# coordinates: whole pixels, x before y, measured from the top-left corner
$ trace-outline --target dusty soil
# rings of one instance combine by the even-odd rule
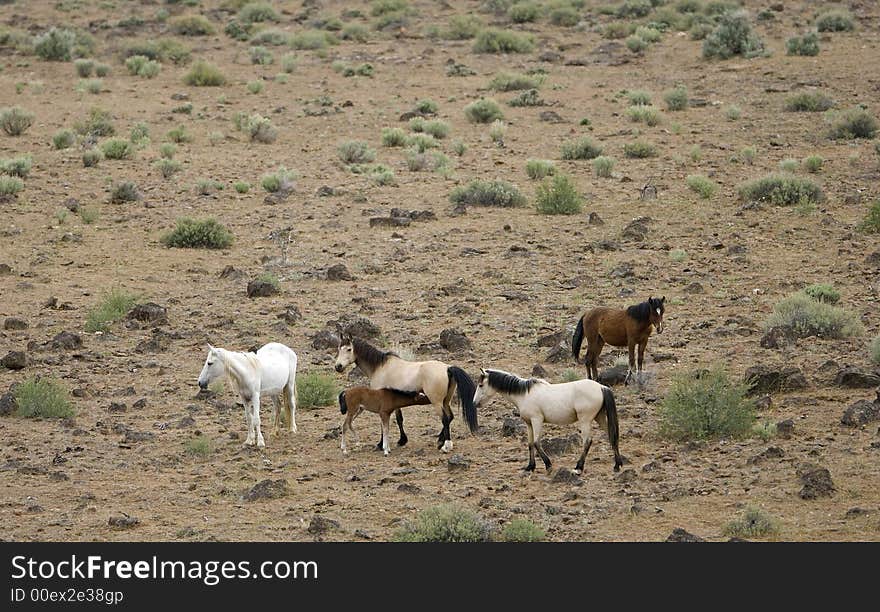
[[[281,66],[251,66],[246,42],[233,41],[221,32],[229,17],[208,0],[201,7],[219,29],[214,37],[176,37],[219,66],[229,80],[225,87],[187,87],[181,79],[188,67],[167,63],[153,81],[127,75],[118,53],[131,40],[161,35],[155,12],[166,7],[174,15],[199,10],[150,2],[109,4],[20,2],[0,7],[0,23],[35,32],[60,23],[91,29],[98,42],[97,58],[112,67],[101,94],[77,93],[74,67],[0,49],[0,106],[19,105],[37,114],[35,125],[21,137],[0,136],[0,156],[33,153],[35,165],[18,200],[0,204],[0,261],[13,271],[0,278],[0,317],[22,317],[30,327],[0,332],[0,353],[26,349],[30,364],[21,371],[0,370],[0,391],[32,375],[54,376],[76,395],[74,421],[0,418],[0,538],[20,540],[384,540],[421,508],[452,501],[477,510],[496,526],[523,516],[543,526],[552,540],[661,540],[678,526],[707,539],[726,539],[722,527],[747,505],[761,506],[780,520],[779,540],[880,540],[880,452],[877,422],[858,429],[840,424],[846,406],[874,396],[874,389],[841,389],[829,382],[824,362],[870,368],[866,345],[879,329],[877,266],[865,262],[879,241],[854,230],[878,192],[878,160],[871,141],[835,142],[824,138],[819,114],[781,112],[789,93],[819,87],[844,107],[861,103],[880,116],[878,57],[880,7],[851,1],[859,25],[855,32],[821,36],[819,57],[789,57],[783,42],[811,22],[817,2],[793,2],[756,28],[773,52],[770,58],[708,62],[700,58],[700,42],[672,31],[640,57],[622,48],[594,54],[606,41],[595,26],[612,21],[586,2],[584,27],[514,26],[536,34],[537,50],[523,55],[475,55],[470,41],[434,41],[420,35],[424,27],[477,8],[478,2],[414,2],[420,13],[404,32],[374,33],[368,43],[343,42],[324,53],[298,51],[299,65],[285,84],[273,80]],[[470,467],[452,473],[434,443],[440,425],[430,409],[407,409],[410,443],[386,458],[372,449],[379,426],[372,414],[360,417],[361,446],[344,458],[331,431],[342,422],[336,405],[298,413],[299,434],[274,436],[264,408],[265,451],[243,448],[244,415],[228,390],[209,400],[196,397],[206,343],[242,350],[270,341],[287,343],[300,355],[301,371],[328,373],[347,386],[354,379],[332,372],[333,350],[312,348],[312,336],[346,313],[365,316],[382,328],[382,345],[416,349],[453,327],[468,335],[474,350],[452,355],[435,347],[424,354],[477,372],[493,366],[528,375],[537,362],[557,381],[575,362],[548,363],[538,338],[571,327],[587,306],[633,304],[651,295],[667,297],[666,331],[648,344],[648,385],[617,388],[625,471],[615,476],[607,440],[596,439],[580,484],[554,482],[542,469],[524,477],[527,449],[523,438],[501,436],[502,421],[513,409],[498,399],[480,409],[480,434],[469,436],[456,408],[452,439]],[[676,372],[720,362],[737,378],[755,363],[801,367],[809,388],[773,396],[761,419],[795,421],[792,437],[682,444],[660,438],[656,410]],[[836,341],[809,338],[779,350],[760,348],[762,325],[776,301],[807,283],[830,280],[866,325],[866,337]],[[448,193],[473,178],[511,180],[531,199],[536,185],[523,172],[527,158],[553,158],[587,197],[584,214],[568,217],[539,216],[531,206],[512,210],[476,208],[454,217]],[[812,154],[827,160],[818,180],[828,198],[812,215],[782,208],[743,209],[735,186],[777,168],[779,160]],[[380,133],[423,98],[434,98],[453,130],[441,147],[453,160],[453,175],[407,171],[403,150],[381,148]],[[140,120],[150,126],[152,142],[130,159],[82,168],[80,146],[56,152],[50,137],[84,116],[93,105],[109,109],[121,136]],[[488,126],[468,124],[461,109],[482,94],[494,73],[541,67],[549,73],[541,92],[550,107],[514,108],[502,104],[508,128],[502,148],[491,141]],[[112,286],[124,288],[169,309],[158,347],[137,347],[155,332],[117,323],[105,335],[84,333],[86,314]],[[220,251],[168,249],[158,239],[180,216],[215,216],[236,235],[233,247]],[[656,128],[630,123],[621,90],[648,89],[656,98],[678,82],[705,105],[668,113]],[[335,148],[345,139],[367,140],[396,175],[396,186],[379,186],[341,165]],[[589,162],[559,161],[561,143],[580,134],[593,135],[617,161],[613,179],[594,178]],[[182,122],[195,140],[179,146],[182,173],[166,181],[152,165],[166,131]],[[275,144],[250,144],[229,120],[237,110],[263,113],[280,129]],[[829,469],[835,488],[832,496],[804,501],[797,469],[806,461]],[[297,171],[296,188],[286,201],[267,205],[258,180],[281,165]],[[437,218],[394,229],[369,228],[368,218],[387,214],[392,207],[433,211]],[[248,299],[246,282],[269,269],[281,279],[281,295]],[[288,495],[249,503],[241,496],[264,479],[288,481]],[[137,182],[144,200],[120,205],[108,203],[109,184],[122,179]],[[626,160],[622,147],[639,133],[660,148],[656,159]],[[684,183],[693,172],[711,175],[721,188],[711,200],[700,200]],[[95,224],[56,215],[70,197],[101,211]],[[374,78],[345,78],[330,67],[335,60],[374,64]],[[62,351],[42,346],[63,330],[82,335],[82,348]],[[184,446],[198,431],[210,438],[215,449],[207,458],[193,457]],[[301,2],[284,3],[280,29],[298,32]],[[638,216],[651,217],[644,241],[622,237],[625,225]],[[293,240],[285,261],[270,234],[288,228]],[[226,188],[202,197],[192,188],[199,179],[219,180]],[[355,280],[327,281],[325,270],[342,261]],[[449,60],[469,65],[476,76],[446,77]],[[307,530],[316,515],[339,522],[321,535]],[[173,114],[174,94],[187,94],[193,115]],[[749,144],[758,150],[753,166],[730,159]],[[333,100],[328,115],[306,115],[321,95]],[[290,325],[278,318],[293,303],[304,318]],[[340,16],[346,3],[323,1],[319,12]],[[127,515],[140,519],[135,527],[110,526],[108,519]],[[558,468],[574,467],[577,449],[556,457]],[[266,79],[263,94],[251,95],[244,85],[255,78]],[[659,197],[640,200],[640,189],[652,178]],[[121,30],[113,24],[134,14],[145,24]],[[738,122],[724,118],[729,103],[743,109]],[[246,196],[231,189],[236,179],[253,183]],[[219,278],[228,265],[245,273],[241,279]],[[455,139],[469,146],[461,159],[450,150]],[[538,120],[547,109],[559,114],[559,124]],[[673,262],[669,249],[685,249],[688,259]],[[631,277],[611,273],[622,264],[632,265]],[[568,435],[574,428],[555,427],[546,436]],[[538,61],[545,51],[560,54],[556,62]],[[589,225],[588,213],[597,212],[605,224]],[[754,16],[767,2],[746,2]],[[621,354],[606,348],[604,364]],[[339,192],[319,197],[323,185]],[[226,136],[212,145],[212,131]]]

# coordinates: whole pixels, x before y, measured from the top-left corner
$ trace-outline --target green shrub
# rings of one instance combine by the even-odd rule
[[[870,361],[876,365],[880,365],[880,336],[876,336],[872,341],[870,347]]]
[[[80,217],[85,224],[89,225],[97,221],[100,216],[100,210],[96,207],[79,207],[79,213]]]
[[[73,131],[65,128],[60,130],[55,133],[52,140],[53,146],[56,150],[61,150],[69,148],[74,145],[76,137]]]
[[[526,165],[526,173],[529,178],[533,180],[538,180],[555,174],[556,170],[554,163],[550,160],[534,159],[528,159]]]
[[[76,72],[79,77],[85,78],[90,76],[94,70],[95,64],[94,60],[81,58],[74,61],[74,65]]]
[[[248,90],[251,94],[258,94],[262,92],[264,88],[264,85],[262,81],[256,80],[258,81],[252,81],[248,82],[246,86]]]
[[[752,165],[756,158],[757,152],[756,148],[753,146],[742,147],[737,157],[747,164]]]
[[[347,164],[354,164],[369,163],[375,159],[375,150],[370,147],[367,142],[359,141],[347,141],[340,144],[337,148],[337,152],[341,160]]]
[[[197,194],[205,196],[212,194],[215,190],[222,190],[224,186],[221,182],[211,179],[198,179],[195,185],[194,189]]]
[[[643,39],[635,35],[631,35],[626,39],[625,43],[627,48],[633,53],[640,53],[644,51],[649,47],[649,43]]]
[[[233,241],[233,236],[226,228],[214,219],[197,220],[189,218],[182,218],[177,221],[175,229],[161,237],[161,242],[168,247],[223,249],[229,247]]]
[[[732,381],[724,369],[716,366],[707,371],[696,373],[683,373],[675,377],[669,390],[660,407],[660,431],[665,437],[676,440],[694,440],[725,437],[743,437],[749,434],[755,421],[755,403],[746,397],[747,388],[745,384]]]
[[[452,146],[453,152],[460,157],[464,155],[467,151],[468,147],[464,142],[460,141],[455,141]]]
[[[297,57],[292,53],[284,55],[281,59],[281,63],[283,72],[287,73],[291,73],[295,71],[297,63]]]
[[[341,29],[340,38],[343,40],[352,41],[362,43],[369,41],[369,32],[367,28],[361,24],[353,23],[351,24],[347,24]]]
[[[175,144],[168,142],[170,143],[162,143],[159,147],[159,153],[161,157],[168,159],[172,159],[177,151],[177,147]]]
[[[703,58],[710,58],[727,59],[736,55],[747,57],[754,57],[764,52],[764,45],[762,40],[753,32],[749,23],[747,14],[743,11],[736,11],[723,14],[720,18],[718,26],[705,38],[703,45]]]
[[[74,416],[75,412],[70,402],[67,392],[59,382],[48,378],[32,377],[17,385],[13,393],[16,407],[16,414],[21,417],[30,418],[65,418]]]
[[[658,125],[661,120],[661,115],[659,111],[652,106],[636,105],[638,106],[632,106],[627,109],[627,116],[634,122],[642,122],[651,127]]]
[[[287,191],[292,185],[295,178],[295,173],[282,166],[276,172],[265,174],[261,180],[261,185],[266,192],[275,193],[281,191]]]
[[[620,18],[625,18],[644,17],[650,14],[653,9],[653,5],[651,0],[624,0],[618,7],[616,11],[616,16]]]
[[[495,76],[489,84],[489,88],[494,90],[503,92],[530,89],[536,89],[540,87],[544,79],[542,75],[527,75],[504,72],[501,72]]]
[[[440,505],[421,510],[414,519],[406,521],[402,528],[395,534],[395,540],[399,542],[485,542],[489,540],[491,532],[488,524],[478,515],[466,509],[452,505]]]
[[[489,131],[490,137],[494,143],[498,144],[499,146],[503,146],[503,139],[507,129],[507,125],[503,121],[499,120],[495,120],[492,124]]]
[[[649,43],[657,43],[662,37],[662,32],[654,27],[637,26],[634,35]]]
[[[310,372],[297,376],[298,406],[303,409],[318,408],[329,406],[336,402],[339,390],[333,377],[320,373]]]
[[[784,326],[790,327],[798,337],[807,337],[816,336],[837,339],[860,335],[863,330],[861,323],[857,316],[839,307],[814,299],[802,291],[786,297],[775,305],[773,313],[767,320],[765,327]]]
[[[83,152],[82,157],[82,162],[84,167],[92,167],[97,166],[99,162],[103,159],[103,155],[99,148],[93,148]]]
[[[224,28],[224,33],[234,40],[245,41],[249,39],[253,27],[249,24],[243,24],[236,19],[229,21]],[[284,39],[285,43],[287,39],[285,35]]]
[[[602,146],[596,143],[589,137],[584,136],[571,141],[564,143],[561,148],[561,156],[563,160],[589,160],[598,157],[602,152]]]
[[[215,29],[208,19],[200,15],[185,15],[170,20],[169,24],[172,31],[178,35],[189,36],[205,36],[215,34]]]
[[[401,147],[405,145],[407,137],[406,131],[401,128],[393,127],[395,128],[383,128],[381,137],[382,145],[386,147]]]
[[[638,90],[627,92],[627,98],[631,106],[647,106],[651,105],[651,96],[649,92]]]
[[[128,181],[122,181],[113,186],[110,193],[110,203],[119,204],[139,200],[141,196],[135,183]]]
[[[738,105],[733,105],[733,104],[726,107],[724,112],[726,118],[730,121],[735,121],[740,119],[741,115],[741,110]]]
[[[835,114],[832,118],[829,135],[830,139],[853,139],[857,138],[872,139],[876,136],[878,129],[878,123],[874,116],[866,110],[860,107],[855,107]]]
[[[580,21],[580,14],[573,7],[567,6],[558,6],[550,10],[549,17],[549,22],[553,25],[563,27],[575,27]]]
[[[12,198],[16,196],[24,187],[24,183],[20,178],[13,176],[0,176],[0,200]]]
[[[817,173],[821,171],[824,161],[822,157],[817,155],[809,156],[803,160],[803,164],[806,170],[811,173]]]
[[[125,60],[125,65],[130,75],[137,75],[143,66],[150,61],[150,58],[144,55],[132,55]]]
[[[839,300],[841,296],[840,292],[831,285],[826,283],[818,283],[810,285],[803,289],[804,293],[815,300],[829,304],[836,304]]]
[[[764,510],[753,506],[748,506],[743,512],[741,516],[725,525],[724,530],[724,534],[731,537],[746,538],[760,538],[770,536],[777,534],[779,530],[778,521]]]
[[[525,107],[542,106],[546,103],[540,97],[537,89],[531,89],[522,92],[510,100],[507,104],[513,107]]]
[[[111,324],[124,318],[137,302],[137,296],[122,289],[114,288],[105,294],[98,305],[89,310],[85,326],[85,331],[91,333],[108,330]]]
[[[4,159],[0,160],[0,174],[5,174],[11,176],[23,178],[27,178],[33,164],[33,160],[32,155],[28,154],[12,158]]]
[[[489,181],[473,180],[468,185],[455,188],[450,195],[450,200],[455,204],[503,207],[515,207],[527,205],[527,199],[522,195],[517,187],[504,181]]]
[[[422,99],[417,102],[414,108],[415,111],[424,115],[432,115],[437,113],[439,109],[438,104],[434,100],[428,99]]]
[[[266,2],[251,2],[244,5],[240,10],[237,17],[241,22],[249,24],[269,21],[276,22],[280,21],[280,17],[271,5]]]
[[[162,174],[163,178],[168,179],[172,177],[176,173],[180,171],[182,167],[181,163],[175,160],[167,158],[160,158],[154,162],[154,165],[158,171]]]
[[[622,22],[613,22],[606,25],[603,31],[603,37],[614,40],[626,38],[634,33],[635,29],[635,24]]]
[[[273,53],[263,46],[252,46],[249,50],[249,56],[252,64],[261,65],[271,65],[274,61]]]
[[[419,153],[423,153],[429,149],[438,148],[438,143],[434,137],[426,134],[417,134],[419,133],[407,136],[405,145],[414,149]]]
[[[289,41],[289,35],[284,31],[272,28],[268,28],[260,31],[256,33],[249,39],[252,45],[258,47],[267,45],[278,46],[287,45]]]
[[[132,157],[134,153],[134,147],[130,141],[120,138],[112,138],[105,141],[100,145],[103,156],[107,159],[112,159],[117,160],[128,159]]]
[[[95,78],[97,79],[83,79],[78,82],[77,87],[77,91],[82,93],[86,92],[95,95],[100,94],[103,90],[103,80]]]
[[[598,156],[593,159],[593,171],[596,176],[602,178],[611,178],[615,163],[614,159],[608,156]]]
[[[799,162],[796,160],[791,158],[787,158],[779,161],[779,167],[781,171],[786,172],[795,172],[799,166]]]
[[[687,88],[681,85],[679,85],[674,88],[665,92],[664,95],[664,100],[667,106],[667,109],[671,111],[679,111],[687,109],[689,102]]]
[[[370,169],[369,174],[370,178],[378,185],[382,186],[393,185],[397,181],[393,170],[381,164],[379,164]]]
[[[199,434],[185,441],[185,450],[187,454],[202,457],[206,457],[213,453],[214,448],[211,439],[203,434]]]
[[[700,195],[701,198],[706,199],[710,199],[715,193],[717,189],[717,185],[707,177],[703,175],[689,175],[686,180],[688,187],[693,191]]]
[[[337,42],[334,36],[326,32],[318,30],[307,30],[294,33],[289,39],[288,44],[293,48],[297,50],[317,50],[324,49],[328,46]]]
[[[527,23],[536,21],[539,17],[541,13],[541,7],[533,2],[526,0],[527,1],[518,2],[510,7],[507,14],[508,18],[514,23]]]
[[[793,95],[787,99],[784,107],[786,111],[793,112],[823,112],[828,110],[834,106],[834,102],[830,98],[819,92],[803,92]]]
[[[181,124],[174,128],[173,128],[166,133],[166,138],[173,143],[187,143],[192,142],[193,138],[191,134],[187,130],[185,126]]]
[[[855,27],[853,19],[850,13],[844,10],[831,10],[819,15],[816,19],[815,23],[816,27],[819,32],[833,32],[852,31]]]
[[[267,144],[274,142],[277,138],[277,130],[269,119],[258,114],[254,114],[249,116],[243,124],[243,129],[248,135],[251,142],[257,142]]]
[[[624,152],[626,157],[631,158],[645,158],[656,157],[658,153],[655,145],[642,141],[635,141],[624,145]]]
[[[688,260],[688,255],[686,251],[682,249],[671,249],[669,252],[669,256],[673,261],[678,262],[682,262]]]
[[[522,34],[509,30],[501,30],[493,28],[487,28],[479,33],[476,38],[473,48],[474,53],[491,53],[496,54],[500,53],[504,54],[515,53],[530,53],[535,47],[533,36],[526,34]]]
[[[97,108],[92,108],[86,120],[74,123],[74,130],[82,136],[91,138],[111,136],[115,134],[115,129],[112,123],[112,118],[110,112]]]
[[[869,233],[880,233],[880,199],[872,203],[864,220],[860,223],[859,228],[862,232]]]
[[[194,64],[184,77],[184,81],[187,85],[196,86],[221,86],[225,84],[226,80],[224,76],[216,66],[207,62],[200,60]]]
[[[14,136],[18,136],[22,134],[31,127],[35,118],[34,114],[27,111],[17,106],[0,109],[0,126],[7,135]]]
[[[236,181],[233,185],[236,192],[240,194],[245,194],[249,192],[251,185],[244,181]]]
[[[142,147],[147,145],[150,141],[148,126],[143,122],[138,122],[130,129],[129,139],[135,146]]]
[[[583,200],[572,180],[564,174],[559,174],[546,178],[536,189],[535,204],[538,211],[543,214],[562,214],[569,215],[581,212],[583,205]]]
[[[492,98],[482,98],[465,106],[464,111],[466,118],[473,123],[490,123],[503,118],[503,114],[498,104]]]
[[[740,199],[754,201],[764,201],[779,206],[790,206],[808,203],[816,204],[824,198],[822,190],[814,183],[808,179],[784,174],[772,174],[743,184],[738,188]]]
[[[527,519],[518,518],[509,522],[503,529],[501,535],[501,539],[506,542],[536,542],[543,541],[546,535],[544,530]]]
[[[818,37],[815,33],[809,33],[801,37],[793,37],[788,39],[786,43],[787,55],[806,56],[814,56],[818,55],[820,51]]]
[[[52,27],[49,31],[34,38],[34,50],[37,55],[44,60],[49,61],[71,61],[77,39],[76,33],[72,30]]]
[[[445,29],[441,31],[441,36],[446,39],[451,40],[468,40],[476,37],[485,25],[482,20],[473,15],[456,15],[450,18]]]

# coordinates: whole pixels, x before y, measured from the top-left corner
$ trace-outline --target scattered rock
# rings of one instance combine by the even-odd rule
[[[553,111],[548,110],[546,111],[542,111],[539,115],[539,120],[550,123],[563,123],[565,120],[557,113]]]
[[[324,185],[317,189],[316,194],[319,197],[329,197],[338,195],[341,193],[338,189],[328,186]]]
[[[598,226],[604,225],[605,223],[597,212],[589,212],[588,220],[588,224]]]
[[[526,433],[527,427],[522,419],[513,417],[504,417],[501,430],[502,437],[513,437],[522,435]]]
[[[551,479],[552,483],[557,484],[572,485],[577,486],[582,484],[581,478],[572,470],[565,468],[558,468],[554,473]]]
[[[675,528],[665,541],[668,542],[705,542],[706,540],[700,537],[690,533],[682,528]]]
[[[865,516],[871,513],[867,510],[859,507],[855,507],[848,509],[845,515],[846,518],[855,518],[861,516]]]
[[[842,416],[841,421],[844,425],[855,427],[859,427],[868,423],[880,420],[880,400],[872,402],[865,400],[861,400],[854,403],[847,408]]]
[[[470,462],[466,459],[460,454],[454,454],[447,460],[447,465],[448,471],[453,472],[462,471],[467,470],[470,466]]]
[[[683,292],[690,294],[704,294],[705,290],[702,284],[695,281],[684,287]]]
[[[628,365],[617,365],[599,371],[598,378],[598,382],[604,385],[609,386],[624,384],[629,370]]]
[[[537,347],[551,347],[563,342],[566,342],[570,341],[573,332],[567,329],[563,329],[546,335],[540,336],[537,341]]]
[[[318,332],[311,338],[311,346],[317,350],[323,350],[331,348],[336,348],[339,346],[340,340],[339,336],[333,332],[325,329]]]
[[[855,367],[846,367],[839,371],[834,381],[837,386],[848,388],[855,388],[859,389],[880,387],[880,375],[873,372],[868,372]]]
[[[15,331],[24,330],[28,328],[28,323],[24,320],[19,318],[11,317],[7,317],[4,321],[4,330],[10,330]]]
[[[531,376],[534,377],[546,379],[549,375],[545,368],[540,364],[535,364],[531,371]]]
[[[302,320],[303,316],[299,308],[293,304],[289,304],[284,307],[284,311],[276,316],[289,325],[293,325]]]
[[[62,331],[54,337],[49,343],[50,347],[54,349],[65,350],[76,350],[82,348],[83,344],[81,337],[77,334],[65,331]]]
[[[124,512],[122,516],[113,516],[108,519],[108,526],[119,529],[125,529],[132,528],[138,525],[141,521],[136,517],[130,516]]]
[[[624,470],[615,477],[618,482],[623,483],[631,483],[637,480],[638,476],[635,470],[630,468]]]
[[[390,228],[405,227],[410,226],[413,220],[408,217],[372,217],[369,221],[369,225],[371,228],[376,227]],[[353,279],[329,279],[330,272],[328,269],[328,280],[351,280]]]
[[[760,340],[760,346],[764,348],[773,349],[781,348],[790,344],[798,337],[793,328],[789,326],[774,326],[767,330]]]
[[[17,408],[13,390],[11,389],[0,397],[0,416],[7,416],[13,413]]]
[[[751,465],[758,464],[766,460],[773,459],[779,459],[785,456],[783,449],[776,447],[769,447],[764,451],[748,459],[747,463]]]
[[[408,210],[397,208],[391,208],[390,217],[395,218],[408,218],[414,221],[419,221],[436,220],[437,218],[435,212],[428,210]]]
[[[277,284],[257,278],[249,282],[247,286],[247,295],[249,298],[262,297],[267,297],[278,294],[280,291]]]
[[[381,329],[371,321],[365,317],[359,315],[345,314],[337,320],[328,321],[326,325],[329,328],[338,330],[342,333],[368,340],[372,340],[378,338],[381,334]]]
[[[550,350],[544,359],[545,362],[550,363],[563,363],[568,362],[571,358],[571,348],[567,342],[561,342]]]
[[[793,436],[794,432],[794,421],[791,419],[787,419],[776,423],[776,427],[777,435],[778,436],[784,439],[789,439]]]
[[[150,441],[155,438],[155,434],[152,432],[141,432],[132,430],[125,432],[124,443],[135,443],[139,442]]]
[[[639,242],[644,241],[647,237],[649,230],[648,224],[653,220],[649,217],[639,217],[629,222],[622,231],[622,238]]]
[[[812,464],[805,463],[798,467],[797,474],[803,486],[799,494],[802,499],[809,500],[832,496],[835,490],[829,470],[825,468]]]
[[[0,360],[0,366],[1,366],[10,370],[19,370],[24,369],[27,365],[27,356],[25,352],[21,351],[11,351]]]
[[[624,263],[617,266],[611,270],[610,274],[611,278],[616,278],[621,279],[634,277],[635,273],[632,264]]]
[[[135,305],[127,315],[127,319],[155,325],[168,324],[167,315],[167,309],[161,305],[151,302]]]
[[[568,435],[549,438],[544,438],[541,442],[543,449],[548,453],[552,455],[560,455],[574,449],[581,449],[583,443],[580,434],[575,431]]]
[[[311,520],[307,529],[308,533],[317,536],[322,535],[332,530],[337,530],[341,527],[338,521],[324,517],[320,515],[315,515]]]
[[[246,501],[251,502],[263,499],[277,499],[288,495],[288,485],[286,479],[278,479],[276,480],[266,479],[252,486],[248,491],[244,493],[243,498]]]
[[[468,351],[472,349],[472,345],[469,339],[461,332],[454,328],[449,328],[441,331],[439,341],[440,345],[449,352],[455,353],[464,351]]]
[[[770,409],[772,405],[772,399],[770,395],[765,395],[760,397],[755,400],[755,405],[756,409],[760,410],[765,411]]]
[[[745,373],[744,380],[749,387],[749,395],[765,394],[771,392],[783,392],[804,389],[808,387],[808,383],[800,368],[792,366],[769,366],[761,364],[748,368]]]
[[[228,265],[219,273],[219,278],[226,280],[239,280],[245,277],[247,275],[242,271],[235,269],[232,265]]]
[[[417,494],[421,492],[421,488],[415,485],[407,483],[401,483],[396,489],[400,492],[410,494]]]
[[[343,263],[339,263],[329,267],[327,270],[326,275],[327,280],[332,281],[350,281],[354,280],[354,277]]]

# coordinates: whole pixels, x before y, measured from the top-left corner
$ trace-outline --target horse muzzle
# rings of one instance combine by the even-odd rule
[[[657,334],[662,334],[663,332],[664,327],[662,323],[662,321],[659,325],[655,326],[655,327]]]
[[[200,388],[200,389],[205,390],[208,388],[208,383],[200,380],[199,382],[198,380],[198,384]]]
[[[337,364],[333,367],[335,367],[335,371],[339,373],[342,373],[345,367],[339,364]]]

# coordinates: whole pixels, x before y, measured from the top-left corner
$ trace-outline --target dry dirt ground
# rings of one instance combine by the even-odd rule
[[[723,526],[751,504],[777,516],[784,540],[880,540],[880,452],[877,422],[858,429],[840,424],[847,405],[874,396],[874,389],[841,389],[828,382],[826,360],[869,369],[867,344],[880,330],[877,269],[865,261],[879,241],[855,230],[878,191],[878,160],[871,141],[834,142],[824,137],[821,114],[782,112],[783,100],[794,91],[821,89],[845,108],[861,102],[878,116],[880,7],[868,2],[786,2],[774,19],[756,25],[773,55],[753,60],[703,61],[700,42],[671,31],[640,56],[621,47],[597,53],[608,18],[587,1],[581,27],[513,26],[536,35],[536,51],[519,55],[474,55],[471,41],[431,40],[423,29],[479,7],[477,1],[419,2],[405,32],[374,32],[367,43],[344,42],[323,52],[297,51],[298,65],[285,84],[275,80],[283,47],[270,67],[250,65],[247,43],[234,41],[221,32],[230,15],[208,0],[193,8],[156,2],[18,2],[0,5],[0,23],[36,34],[57,23],[91,30],[98,43],[96,58],[112,66],[100,94],[78,93],[74,66],[0,49],[0,106],[18,105],[36,114],[35,125],[21,137],[0,136],[0,157],[31,152],[35,165],[18,199],[0,204],[0,261],[12,270],[0,278],[0,317],[22,317],[28,329],[0,331],[0,353],[26,349],[30,363],[23,371],[0,370],[0,391],[33,375],[53,376],[76,395],[74,421],[0,418],[0,537],[12,540],[385,540],[420,509],[449,501],[477,510],[497,527],[523,516],[543,526],[551,540],[663,540],[677,526],[710,540],[724,540]],[[458,328],[474,348],[454,354],[428,346],[426,355],[478,372],[492,366],[527,375],[540,363],[555,382],[574,362],[548,363],[538,338],[571,327],[587,306],[632,304],[651,295],[667,296],[666,331],[648,344],[648,385],[617,388],[624,471],[615,476],[608,442],[597,436],[580,483],[557,483],[541,469],[524,477],[527,449],[522,437],[503,437],[500,425],[513,409],[498,399],[480,409],[480,434],[468,436],[457,407],[452,439],[470,467],[452,473],[434,443],[440,425],[430,409],[407,409],[410,443],[385,457],[373,450],[379,420],[368,414],[358,419],[361,446],[344,458],[332,430],[342,422],[336,405],[298,412],[298,435],[274,436],[264,407],[265,451],[243,448],[244,416],[228,389],[210,400],[196,398],[206,342],[241,350],[270,341],[287,343],[300,355],[300,371],[329,373],[341,387],[353,381],[332,371],[333,350],[313,348],[311,337],[344,314],[365,316],[381,328],[381,345],[414,349],[437,342],[442,329]],[[659,437],[657,411],[675,373],[721,362],[737,379],[755,363],[801,367],[810,386],[800,392],[774,394],[761,419],[795,421],[792,437],[681,444]],[[805,339],[778,351],[759,347],[763,323],[777,300],[810,282],[832,281],[865,324],[867,335],[850,340]],[[554,159],[587,197],[582,215],[543,217],[530,206],[514,209],[473,208],[454,216],[448,193],[473,178],[509,180],[532,199],[536,186],[523,171],[528,158]],[[219,30],[213,37],[175,37],[220,67],[229,80],[224,87],[188,87],[182,81],[188,67],[166,63],[155,80],[129,76],[118,57],[130,41],[168,35],[154,16],[163,7],[173,15],[204,12]],[[828,199],[811,215],[772,206],[744,210],[735,186],[776,169],[780,161],[812,154],[827,160],[817,177]],[[441,146],[452,160],[452,175],[408,171],[402,149],[382,148],[379,133],[425,97],[433,99],[453,129]],[[129,159],[82,168],[80,147],[54,151],[50,137],[95,106],[108,109],[121,136],[140,120],[149,124],[152,142]],[[168,323],[154,330],[117,323],[105,335],[84,333],[87,312],[114,286],[168,308]],[[236,235],[233,247],[218,251],[165,248],[158,239],[180,216],[216,217]],[[647,89],[656,98],[678,82],[686,85],[693,100],[705,101],[649,127],[629,122],[622,90]],[[850,6],[859,24],[855,32],[821,36],[819,57],[787,57],[783,45],[824,7]],[[541,93],[548,107],[514,108],[502,103],[515,94],[486,92],[488,81],[500,70],[524,72],[537,67],[548,71]],[[368,141],[396,175],[396,186],[381,186],[344,168],[336,147],[348,138]],[[613,179],[595,178],[589,162],[559,160],[563,141],[590,134],[618,161]],[[500,100],[508,128],[501,147],[492,142],[488,126],[468,124],[462,107],[484,94]],[[178,147],[183,171],[166,181],[152,165],[167,129],[184,123],[195,139]],[[279,1],[284,32],[300,31],[313,15],[341,15],[348,3]],[[234,111],[260,112],[280,131],[274,144],[252,144],[231,125]],[[801,500],[797,467],[806,461],[829,469],[836,491],[827,498]],[[259,177],[281,166],[297,171],[295,189],[285,201],[266,204]],[[394,207],[432,211],[437,218],[398,228],[369,228],[368,220]],[[268,269],[281,278],[281,295],[248,299],[246,282]],[[287,496],[247,503],[242,494],[263,479],[287,480]],[[144,197],[138,203],[110,204],[109,185],[122,179],[136,182]],[[622,146],[639,134],[659,147],[658,158],[626,160]],[[709,175],[721,186],[713,198],[701,201],[684,183],[694,172]],[[88,226],[74,213],[58,222],[67,197],[100,210],[100,218]],[[375,76],[345,78],[330,67],[334,60],[374,65]],[[64,351],[43,346],[62,330],[81,335],[83,347]],[[185,445],[198,431],[211,439],[214,451],[204,458],[187,454]],[[622,236],[628,222],[650,216],[644,241]],[[293,233],[286,261],[269,234],[287,228]],[[219,180],[225,188],[203,197],[192,188],[199,179]],[[354,280],[327,281],[326,268],[344,262]],[[475,76],[446,77],[449,60],[468,65]],[[730,161],[746,145],[758,150],[754,165]],[[128,530],[110,526],[108,519],[126,514],[140,520]],[[317,515],[339,523],[320,534],[308,530]],[[177,93],[188,96],[193,115],[174,114]],[[555,457],[558,468],[574,467],[577,449]],[[323,95],[333,101],[326,116],[309,115]],[[659,197],[642,201],[639,189],[652,178]],[[288,325],[278,316],[295,304],[303,318]],[[145,23],[121,30],[118,20],[135,15]],[[237,179],[254,185],[244,196],[231,189]],[[254,96],[245,85],[262,78],[266,89]],[[739,121],[724,118],[730,104],[742,108]],[[219,278],[228,265],[244,273],[242,278]],[[558,124],[538,119],[548,109],[562,117]],[[752,16],[773,3],[748,1]],[[469,147],[461,158],[451,151],[455,139]],[[670,249],[685,249],[687,260],[674,262]],[[568,435],[574,428],[555,427],[546,436]],[[772,445],[782,452],[750,462]],[[621,352],[605,349],[606,365]],[[505,19],[479,13],[488,24]],[[593,211],[605,224],[587,223]],[[629,277],[614,271],[631,264]]]

